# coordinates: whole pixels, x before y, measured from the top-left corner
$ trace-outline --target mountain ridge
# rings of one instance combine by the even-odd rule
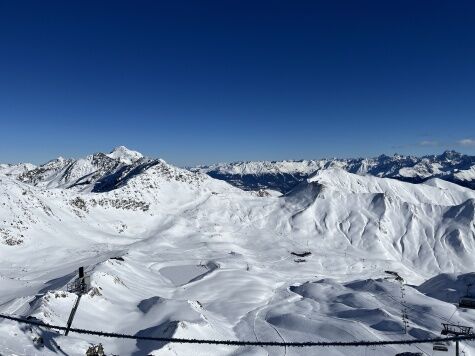
[[[374,158],[364,158],[305,160],[264,161],[246,161],[200,166],[189,168],[193,171],[197,171],[208,174],[215,178],[224,180],[236,186],[246,190],[270,189],[286,193],[314,173],[321,170],[338,167],[355,174],[390,178],[413,183],[420,183],[433,178],[439,178],[468,188],[475,189],[475,156],[464,155],[455,151],[446,151],[440,155],[412,156],[405,156],[397,154],[393,156],[381,155]]]
[[[389,178],[412,183],[420,183],[436,178],[475,190],[475,157],[452,151],[446,151],[440,155],[412,156],[395,155],[391,156],[383,155],[373,158],[302,160],[264,161],[243,161],[188,167],[189,171],[203,173],[217,179],[223,180],[244,190],[274,190],[285,194],[316,172],[334,168],[340,168],[355,174]],[[146,157],[136,151],[130,150],[124,146],[118,146],[109,153],[95,153],[79,159],[67,159],[59,157],[37,166],[29,164],[0,165],[0,174],[16,177],[25,183],[53,188],[73,188],[85,190],[112,188],[118,184],[114,179],[132,172],[138,174],[149,167],[164,161],[159,159]]]
[[[160,159],[141,157],[130,163],[99,153],[78,160],[56,159],[21,179],[17,175],[0,174],[0,313],[33,317],[50,324],[65,325],[77,295],[67,291],[67,284],[74,280],[78,266],[85,266],[91,288],[82,298],[73,323],[74,327],[140,335],[163,335],[186,338],[215,339],[309,341],[317,334],[322,341],[395,340],[439,336],[441,323],[448,320],[465,325],[475,323],[475,314],[456,308],[453,304],[473,279],[475,244],[475,191],[435,178],[417,184],[381,177],[351,173],[339,167],[322,169],[311,174],[292,189],[280,196],[244,190],[205,174],[176,167]],[[29,329],[10,321],[2,321],[0,325],[0,351],[8,354],[83,355],[91,344],[102,343],[107,353],[126,355],[210,354],[223,356],[276,354],[276,348],[235,348],[200,345],[160,344],[143,341],[103,339],[73,334],[66,336],[35,328]],[[315,349],[288,349],[279,352],[288,356],[315,355]],[[391,356],[408,349],[403,346],[393,346],[378,350],[378,354]],[[350,354],[354,349],[324,349],[325,355],[340,356]],[[432,345],[421,345],[425,352],[432,352]],[[390,272],[396,273],[406,283],[396,280]],[[410,322],[404,335],[404,317]]]

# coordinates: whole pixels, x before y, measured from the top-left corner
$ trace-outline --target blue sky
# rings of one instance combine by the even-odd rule
[[[475,155],[475,1],[353,1],[96,1],[0,1],[0,162],[30,161],[39,163],[59,155],[74,157],[123,145],[179,165],[190,165],[220,161],[370,156],[395,153],[416,154],[439,153],[448,148]]]

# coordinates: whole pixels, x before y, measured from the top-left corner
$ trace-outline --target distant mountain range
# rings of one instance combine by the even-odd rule
[[[334,168],[339,168],[354,174],[396,179],[402,181],[413,183],[420,183],[432,178],[439,178],[475,190],[475,157],[452,151],[447,151],[439,155],[430,155],[421,157],[397,155],[390,156],[384,155],[372,158],[301,160],[267,161],[253,161],[215,164],[188,168],[189,171],[206,174],[216,179],[223,180],[244,190],[259,190],[264,189],[277,191],[284,194],[290,191],[303,181],[319,171]],[[60,157],[38,166],[27,163],[12,165],[0,164],[0,174],[12,176],[25,183],[47,188],[69,188],[84,191],[100,192],[112,190],[123,184],[132,177],[156,165],[164,165],[164,160],[144,157],[141,153],[120,146],[108,153],[96,153],[80,159],[67,159]]]
[[[391,156],[383,155],[373,158],[302,160],[294,161],[290,160],[280,161],[254,161],[216,164],[191,168],[192,171],[205,173],[214,178],[224,180],[236,186],[245,190],[271,189],[283,193],[287,193],[304,180],[319,171],[331,168],[339,168],[358,175],[371,175],[377,177],[391,178],[412,183],[420,183],[432,178],[439,178],[468,188],[475,189],[475,156],[466,155],[453,151],[447,151],[440,155],[431,155],[419,157],[398,155]]]

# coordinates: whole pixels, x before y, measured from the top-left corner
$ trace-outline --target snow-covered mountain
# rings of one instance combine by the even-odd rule
[[[36,166],[32,164],[28,163],[23,163],[19,164],[0,164],[0,175],[3,175],[16,177],[20,175],[36,168]]]
[[[139,152],[131,150],[130,150],[124,146],[118,146],[108,154],[106,155],[109,157],[113,159],[119,160],[121,162],[129,165],[143,158],[143,155]]]
[[[170,336],[186,338],[278,341],[339,340],[393,340],[440,336],[441,321],[474,325],[475,310],[459,309],[454,304],[475,278],[475,191],[437,178],[418,184],[347,172],[346,167],[323,169],[311,174],[285,195],[277,196],[242,190],[208,175],[175,167],[162,160],[143,157],[121,148],[110,154],[98,153],[79,160],[58,159],[17,175],[0,174],[0,313],[29,316],[54,324],[65,325],[76,296],[66,291],[66,284],[74,279],[77,267],[85,266],[90,279],[90,291],[82,298],[72,327],[149,336]],[[0,319],[0,353],[21,355],[50,354],[84,355],[89,345],[102,343],[107,354],[134,355],[313,355],[321,351],[328,355],[394,355],[398,352],[419,350],[412,346],[388,346],[374,349],[326,348],[265,348],[200,345],[165,344],[142,341],[106,339],[72,333],[68,336]],[[466,355],[475,354],[475,345],[464,343]],[[432,345],[420,345],[423,352],[432,353]]]
[[[161,163],[161,161],[152,159],[145,158],[138,152],[130,150],[123,146],[119,146],[108,154],[100,153],[96,153],[80,159],[67,159],[59,157],[46,163],[17,175],[17,177],[20,181],[41,187],[50,188],[74,188],[78,190],[90,190],[101,191],[105,189],[111,189],[120,185],[123,180],[129,179],[131,175],[138,174],[150,167]]]
[[[224,180],[240,188],[248,190],[267,189],[275,190],[285,193],[289,191],[316,171],[336,167],[343,169],[351,173],[362,175],[371,175],[379,177],[386,177],[414,183],[419,183],[432,178],[438,178],[470,188],[475,190],[475,156],[464,155],[453,151],[447,151],[442,154],[421,157],[397,155],[391,156],[382,155],[375,158],[302,160],[298,161],[269,161],[241,162],[194,167],[190,170],[206,173],[215,178]]]

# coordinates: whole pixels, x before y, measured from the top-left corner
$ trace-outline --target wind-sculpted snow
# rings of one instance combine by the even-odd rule
[[[475,321],[475,311],[455,308],[454,303],[466,290],[475,266],[475,191],[437,179],[421,184],[413,184],[392,179],[357,175],[335,168],[318,171],[283,196],[244,191],[207,175],[174,167],[163,161],[140,157],[128,164],[107,156],[100,164],[91,160],[82,171],[68,163],[53,163],[37,173],[38,180],[21,181],[12,176],[0,175],[0,312],[34,317],[48,323],[65,325],[75,298],[65,290],[79,266],[85,266],[91,289],[82,298],[72,327],[140,335],[227,340],[295,341],[326,340],[394,340],[438,336],[443,321],[472,325]],[[327,355],[390,355],[417,348],[400,346],[369,349],[260,348],[227,346],[166,344],[129,340],[101,339],[95,336],[72,334],[66,336],[36,328],[26,328],[11,321],[0,321],[0,353],[21,355],[50,354],[84,355],[89,345],[102,343],[107,354],[132,355],[311,355],[321,352]],[[70,184],[84,172],[92,179],[79,188]],[[403,309],[407,311],[408,327],[404,334]],[[467,343],[465,352],[475,352],[475,346]],[[431,345],[419,346],[427,353],[432,352]],[[66,171],[71,172],[68,179],[61,179]]]

